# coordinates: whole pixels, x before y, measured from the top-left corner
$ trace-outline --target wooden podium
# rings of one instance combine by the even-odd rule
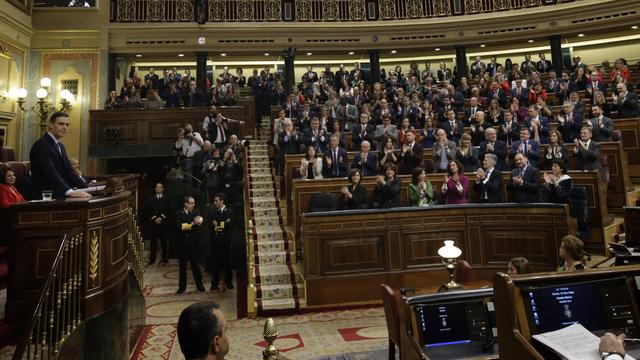
[[[30,318],[40,295],[41,288],[49,273],[64,234],[83,234],[85,249],[85,255],[81,262],[84,273],[85,306],[84,310],[86,318],[98,315],[127,295],[127,270],[129,203],[131,195],[127,190],[112,196],[98,196],[88,200],[59,200],[48,202],[31,202],[15,205],[9,208],[9,215],[11,219],[10,254],[6,310],[6,319],[11,324],[23,324],[25,320]]]

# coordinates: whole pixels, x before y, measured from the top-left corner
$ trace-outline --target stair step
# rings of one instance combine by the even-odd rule
[[[263,264],[269,265],[278,264],[283,265],[291,263],[293,258],[295,261],[295,256],[288,251],[273,251],[269,252],[254,252],[255,263],[259,265],[265,265]]]
[[[256,241],[254,247],[257,247],[259,252],[263,252],[284,251],[288,251],[288,245],[285,241],[281,240],[267,240],[263,241]]]
[[[292,298],[297,296],[299,289],[303,288],[303,284],[293,284],[290,283],[286,284],[262,285],[257,286],[257,298],[262,300],[282,298]]]
[[[281,298],[275,299],[267,299],[254,302],[257,309],[264,310],[279,310],[296,309],[296,298],[287,298],[289,299]]]

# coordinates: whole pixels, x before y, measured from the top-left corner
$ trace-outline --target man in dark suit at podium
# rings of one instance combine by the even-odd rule
[[[49,129],[40,139],[35,142],[30,151],[31,175],[32,188],[30,200],[42,199],[42,191],[51,191],[54,198],[58,199],[67,197],[80,198],[89,198],[92,196],[87,192],[74,189],[87,187],[80,177],[78,177],[71,166],[65,147],[60,140],[66,135],[69,125],[69,119],[68,114],[61,112],[54,112],[49,119]]]

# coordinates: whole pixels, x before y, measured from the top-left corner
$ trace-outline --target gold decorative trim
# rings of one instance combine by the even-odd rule
[[[98,273],[99,267],[99,255],[100,243],[98,233],[99,235],[99,229],[95,229],[90,232],[89,262],[88,270],[92,285],[97,286]]]

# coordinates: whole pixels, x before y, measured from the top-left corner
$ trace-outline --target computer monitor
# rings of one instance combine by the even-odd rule
[[[497,329],[495,319],[495,312],[493,304],[493,290],[489,288],[484,289],[457,291],[409,297],[408,302],[413,308],[417,334],[420,345],[425,348],[447,347],[444,345],[453,345],[474,343],[479,344],[487,344],[497,336]]]
[[[636,291],[629,286],[625,275],[612,278],[571,283],[544,284],[543,286],[535,286],[521,287],[522,296],[531,334],[537,334],[557,330],[578,322],[589,330],[595,332],[613,329],[622,330],[628,333],[637,333],[638,328],[636,311],[631,298],[631,291]]]

